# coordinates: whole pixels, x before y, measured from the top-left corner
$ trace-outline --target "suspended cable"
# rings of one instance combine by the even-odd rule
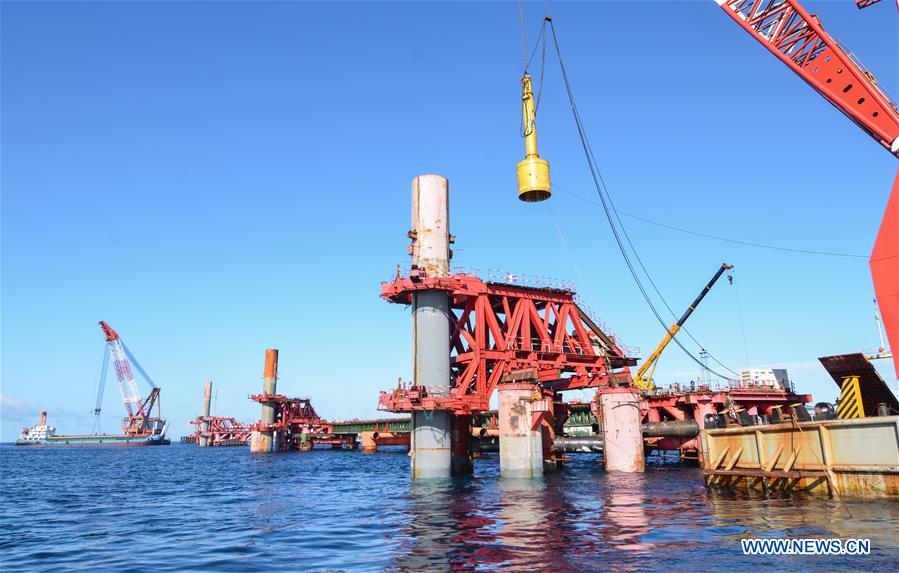
[[[534,114],[536,116],[539,109],[541,99],[544,80],[546,47],[546,24],[547,20],[544,20],[543,24],[536,40],[530,56],[527,61],[525,66],[524,73],[527,74],[530,68],[532,62],[536,54],[538,47],[541,47],[540,76],[537,94],[535,99]]]
[[[739,320],[741,328],[746,364],[749,368],[750,362],[747,340],[740,297],[738,284],[734,281],[735,290],[736,296]]]
[[[526,36],[525,13],[524,0],[519,0],[520,23],[521,27],[522,46],[523,54],[523,61],[524,67],[525,73],[528,65]]]
[[[98,391],[94,411],[95,419],[93,433],[99,433],[100,425],[100,417],[105,385],[108,369],[110,353],[108,345],[104,345],[104,350],[98,387]]]
[[[157,387],[155,384],[146,373],[139,363],[127,347],[122,342],[122,346],[128,358],[134,365],[139,372],[148,384],[153,388]]]
[[[541,54],[539,83],[534,105],[534,119],[536,119],[542,97],[542,92],[544,80],[546,45],[546,37],[545,33],[546,25],[545,19],[540,32],[529,57],[527,58],[523,74],[528,74],[532,62],[536,54],[538,47],[542,46]],[[533,123],[526,126],[522,117],[521,129],[522,137],[526,137],[532,128]]]
[[[554,227],[561,243],[564,251],[578,278],[580,284],[586,286],[587,283],[582,274],[570,250],[567,242],[558,223],[551,206],[549,202],[545,202],[547,207]],[[591,299],[594,299],[592,293],[588,293]]]
[[[866,255],[828,251],[824,251],[800,249],[752,242],[734,239],[703,233],[657,221],[623,211],[616,211],[623,215],[650,224],[676,231],[692,235],[751,247],[804,254],[839,257],[858,258],[868,258]],[[577,194],[554,183],[555,187],[585,202],[598,205],[595,201]]]
[[[667,302],[652,278],[632,242],[626,229],[618,216],[619,211],[616,208],[609,195],[610,204],[629,246],[634,254],[638,263],[658,296],[674,319],[677,320],[679,317]],[[741,375],[722,362],[711,353],[704,349],[704,345],[698,341],[694,335],[682,324],[680,330],[686,333],[689,338],[699,347],[717,364],[738,378]],[[594,201],[575,195],[575,196],[595,205],[600,205]],[[560,188],[567,193],[573,194],[557,185],[555,186]]]
[[[610,206],[611,200],[601,175],[599,171],[578,110],[559,45],[553,21],[547,18],[553,36],[553,40],[570,105],[581,142],[590,171],[605,214],[611,228],[617,244],[630,273],[648,306],[666,332],[669,332],[669,327],[655,306],[641,281],[628,253],[618,229],[619,225],[624,232],[624,228],[616,214],[613,219],[613,210]],[[679,346],[684,353],[700,366],[705,366],[673,335],[672,340]],[[709,368],[709,372],[722,379],[729,378]],[[618,225],[614,222],[617,217]]]

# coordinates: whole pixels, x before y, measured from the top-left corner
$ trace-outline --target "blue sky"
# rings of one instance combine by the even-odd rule
[[[162,405],[176,439],[199,410],[203,380],[215,380],[218,414],[256,420],[259,407],[245,398],[260,388],[263,352],[269,345],[281,349],[281,391],[311,397],[319,413],[330,418],[374,416],[378,392],[409,376],[409,314],[379,299],[379,285],[407,255],[411,178],[432,171],[449,177],[457,265],[573,279],[590,305],[623,341],[648,353],[663,334],[633,285],[600,209],[574,196],[595,198],[554,57],[550,51],[539,118],[540,146],[558,186],[550,207],[517,202],[514,167],[524,154],[519,132],[520,27],[517,3],[67,2],[2,2],[2,434],[8,441],[44,407],[61,432],[88,431],[103,350],[98,319],[113,325],[162,390]],[[727,18],[711,0],[684,2],[550,3],[578,103],[604,176],[620,210],[699,232],[805,249],[869,254],[896,169],[895,160]],[[627,229],[657,284],[678,314],[723,260],[735,264],[737,287],[718,285],[687,327],[728,366],[787,366],[801,389],[833,401],[834,387],[816,357],[877,347],[867,259],[812,256],[757,249],[687,235],[625,217]],[[860,12],[847,0],[806,4],[875,73],[886,92],[897,95],[897,19],[888,1]],[[697,367],[675,347],[663,356],[656,378],[681,382],[697,377]],[[121,408],[112,379],[106,391],[104,430],[113,431]],[[529,42],[537,38],[543,2],[527,4]],[[570,256],[552,224],[555,216]]]

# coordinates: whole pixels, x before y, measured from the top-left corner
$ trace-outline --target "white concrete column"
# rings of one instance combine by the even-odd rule
[[[644,449],[641,424],[640,405],[640,392],[633,388],[605,388],[598,391],[602,422],[603,448],[606,470],[634,473],[641,473],[645,470]]]
[[[534,396],[535,384],[528,382],[500,383],[497,388],[499,405],[498,418],[500,441],[500,462],[501,476],[507,478],[534,478],[543,476],[543,442],[541,429],[531,430],[534,408]]]
[[[202,415],[204,419],[201,421],[200,428],[200,434],[198,444],[201,447],[207,447],[209,443],[209,439],[208,435],[209,429],[209,423],[208,419],[210,415],[211,407],[211,395],[212,381],[206,381],[204,389],[204,398]]]

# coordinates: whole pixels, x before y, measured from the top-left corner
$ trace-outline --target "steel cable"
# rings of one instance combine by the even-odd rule
[[[596,165],[596,161],[578,110],[556,34],[553,21],[547,17],[551,32],[567,94],[581,143],[596,189],[617,244],[630,273],[648,306],[666,333],[670,330],[668,325],[662,317],[645,288],[632,262],[619,232],[618,225],[625,236],[627,241],[639,261],[639,257],[628,237],[617,213],[613,216],[614,207],[601,174]],[[676,336],[672,336],[672,340],[680,347],[683,352],[702,368],[706,368],[709,372],[722,379],[728,380],[728,377],[706,366],[684,346]],[[656,288],[657,293],[663,301],[668,306],[664,299]],[[640,261],[641,266],[646,273],[645,268]]]

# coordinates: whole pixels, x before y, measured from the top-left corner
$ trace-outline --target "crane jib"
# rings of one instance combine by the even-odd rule
[[[677,322],[677,326],[681,328],[686,321],[695,309],[724,272],[733,266],[724,263],[705,287]]]

